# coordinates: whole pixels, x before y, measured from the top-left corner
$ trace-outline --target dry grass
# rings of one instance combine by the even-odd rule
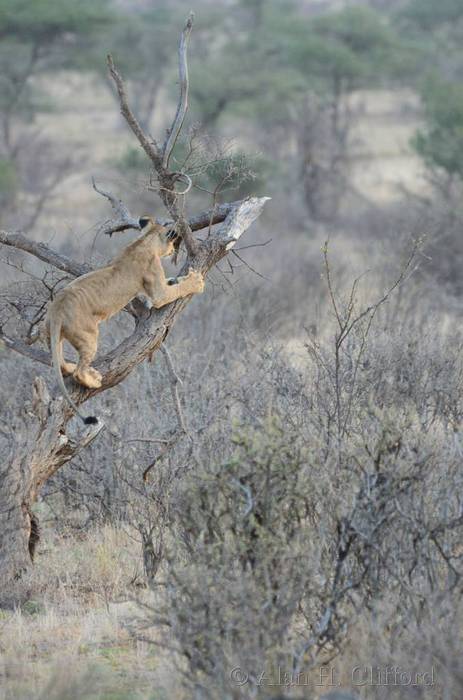
[[[40,555],[31,575],[22,582],[22,587],[29,593],[22,607],[13,611],[1,610],[0,615],[0,700],[51,698],[58,700],[84,698],[136,699],[161,697],[153,692],[163,681],[159,652],[146,644],[133,639],[126,626],[137,616],[137,605],[129,598],[140,597],[140,590],[133,585],[140,571],[139,548],[123,529],[106,526],[81,538],[69,531],[51,539],[51,533],[46,533],[49,549]]]

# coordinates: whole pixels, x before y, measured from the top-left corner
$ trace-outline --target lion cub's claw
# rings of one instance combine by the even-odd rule
[[[189,282],[194,293],[203,293],[205,284],[204,282],[204,278],[200,271],[190,270],[187,275],[186,278]]]

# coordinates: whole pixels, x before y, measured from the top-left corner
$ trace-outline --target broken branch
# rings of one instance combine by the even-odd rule
[[[110,193],[97,187],[94,177],[92,177],[92,186],[95,191],[106,198],[110,203],[116,216],[115,219],[108,220],[101,224],[97,232],[112,236],[111,235],[115,232],[123,231],[129,229],[139,229],[138,219],[136,217],[132,216],[127,206],[119,199]]]

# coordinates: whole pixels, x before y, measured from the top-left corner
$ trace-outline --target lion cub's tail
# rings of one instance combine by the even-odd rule
[[[50,330],[50,347],[52,356],[53,366],[56,373],[59,386],[64,397],[76,414],[86,425],[98,423],[98,418],[95,416],[91,416],[85,417],[71,398],[64,383],[60,363],[60,355],[58,351],[60,340],[61,329],[62,323],[60,318],[56,318],[53,313],[49,315]]]

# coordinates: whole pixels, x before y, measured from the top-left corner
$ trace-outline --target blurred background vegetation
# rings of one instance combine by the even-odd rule
[[[317,667],[334,658],[349,689],[349,669],[359,664],[400,665],[423,672],[435,664],[438,686],[396,697],[461,698],[462,529],[463,311],[463,0],[194,0],[29,0],[0,0],[0,226],[22,231],[80,259],[100,265],[133,236],[133,232],[104,240],[96,235],[97,223],[108,216],[107,203],[92,190],[91,178],[123,199],[134,212],[166,216],[150,185],[149,163],[125,126],[105,66],[109,52],[126,80],[132,107],[148,133],[159,139],[170,123],[177,99],[177,39],[190,8],[196,12],[190,48],[190,110],[184,138],[176,145],[175,164],[187,163],[194,185],[186,206],[190,215],[215,202],[259,194],[273,197],[240,248],[208,276],[207,293],[191,303],[166,342],[183,383],[180,397],[189,433],[164,454],[159,445],[177,421],[167,368],[161,356],[94,401],[110,430],[48,482],[36,509],[44,532],[33,573],[22,582],[25,603],[19,610],[0,610],[0,698],[106,698],[268,698],[272,691],[252,683],[230,688],[232,667],[315,669],[310,687],[294,689],[300,697],[317,698],[329,689],[316,687]],[[1,324],[24,331],[16,317],[43,304],[58,279],[25,255],[2,251]],[[0,455],[7,457],[38,367],[2,348]],[[122,314],[103,330],[102,353],[129,332],[130,320]],[[350,689],[360,697],[390,700],[390,688]],[[142,483],[143,471],[153,463],[149,484]]]
[[[403,133],[389,139],[384,128],[384,159],[397,157],[398,177],[388,176],[389,185],[416,184],[415,172],[400,172],[413,149],[424,164],[424,174],[435,176],[448,187],[462,176],[463,100],[461,86],[461,3],[457,0],[434,3],[429,0],[352,2],[280,0],[215,3],[202,0],[196,3],[197,20],[190,53],[192,101],[190,123],[210,139],[233,139],[234,149],[249,151],[257,178],[254,192],[291,196],[300,219],[333,220],[342,205],[345,209],[354,200],[376,200],[374,187],[362,178],[362,160],[382,147],[369,141],[367,115],[378,107],[384,120],[386,107],[380,106],[389,93],[397,98],[390,108],[395,116],[388,125],[393,133],[405,121],[414,121],[405,144]],[[38,202],[65,178],[83,170],[79,156],[86,159],[86,175],[102,165],[102,156],[96,153],[92,163],[83,146],[93,147],[91,114],[80,120],[79,92],[92,85],[91,96],[101,112],[110,108],[103,98],[111,91],[106,74],[105,54],[111,52],[129,84],[134,108],[144,128],[165,128],[175,97],[177,37],[189,5],[181,0],[127,3],[98,0],[94,2],[2,0],[0,8],[1,99],[0,190],[4,226],[20,213],[19,227],[35,221]],[[134,181],[147,167],[137,146],[122,138],[124,145],[114,148],[119,136],[107,132],[106,163]],[[77,123],[68,127],[82,132],[80,144],[67,130],[64,119],[54,140],[47,117],[74,110]],[[41,203],[41,215],[48,204]]]

